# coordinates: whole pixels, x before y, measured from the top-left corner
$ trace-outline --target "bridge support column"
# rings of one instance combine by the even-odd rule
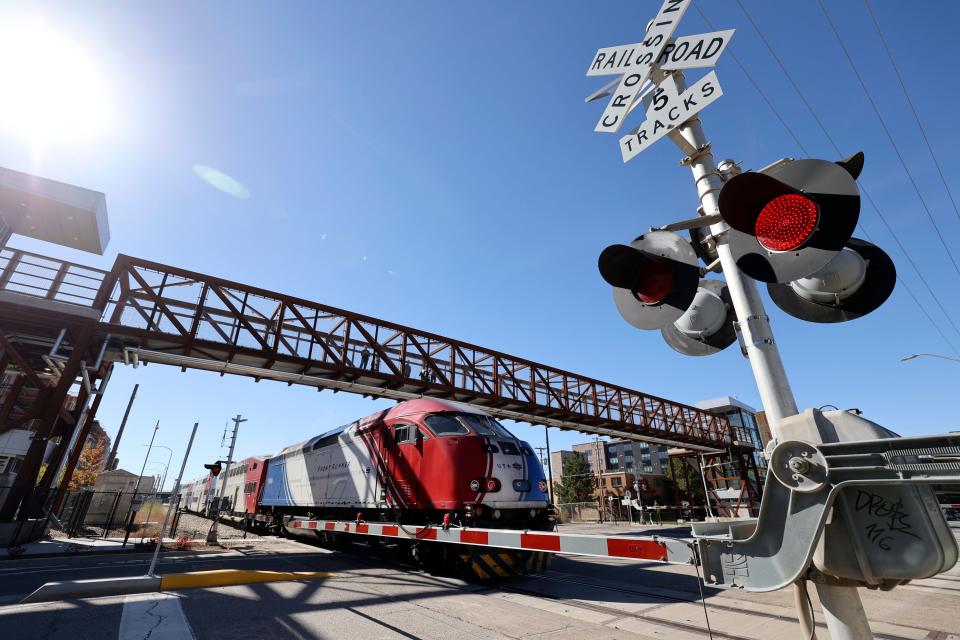
[[[88,350],[95,326],[94,322],[86,322],[79,329],[72,345],[72,352],[66,363],[56,384],[43,400],[42,414],[34,428],[35,434],[13,485],[8,493],[0,511],[0,521],[11,521],[19,509],[19,519],[23,520],[28,517],[35,506],[38,493],[34,487],[43,459],[47,444],[60,420],[64,403],[70,389],[79,376],[81,364]]]

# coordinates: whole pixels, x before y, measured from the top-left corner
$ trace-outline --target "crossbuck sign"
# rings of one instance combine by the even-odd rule
[[[633,109],[648,80],[660,84],[647,92],[644,102],[646,119],[637,129],[620,138],[620,148],[625,163],[721,96],[722,92],[716,75],[713,71],[681,93],[670,71],[712,66],[725,49],[735,30],[729,30],[671,39],[673,32],[692,0],[666,0],[649,26],[642,42],[598,49],[587,72],[587,76],[618,75],[622,76],[595,128],[599,132],[617,133],[628,115]]]

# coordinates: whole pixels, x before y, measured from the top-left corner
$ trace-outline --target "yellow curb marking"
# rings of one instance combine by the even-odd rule
[[[194,588],[212,587],[280,581],[310,580],[331,577],[337,575],[330,572],[287,572],[279,571],[222,569],[222,570],[199,571],[165,575],[161,577],[160,591]]]

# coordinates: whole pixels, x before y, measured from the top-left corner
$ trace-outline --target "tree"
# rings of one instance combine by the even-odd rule
[[[556,488],[557,503],[567,503],[586,502],[595,500],[593,495],[596,484],[596,478],[586,457],[580,452],[573,452],[571,456],[565,458],[562,467],[562,476]]]
[[[687,460],[682,458],[675,458],[665,465],[664,471],[669,491],[673,491],[674,485],[679,492],[681,500],[686,500],[688,488],[695,503],[703,503],[705,499],[702,477],[692,468]]]
[[[106,449],[104,445],[93,442],[88,442],[81,451],[77,464],[70,481],[69,485],[69,489],[73,490],[82,488],[92,486],[103,469],[105,461]]]

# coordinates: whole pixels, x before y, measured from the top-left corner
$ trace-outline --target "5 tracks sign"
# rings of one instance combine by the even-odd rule
[[[666,0],[648,27],[641,43],[602,48],[597,51],[587,72],[587,76],[622,75],[620,82],[610,95],[610,100],[595,128],[599,132],[617,133],[645,89],[646,121],[635,130],[619,139],[624,162],[628,161],[721,96],[722,92],[716,75],[713,71],[689,88],[679,88],[671,72],[685,69],[711,67],[720,56],[733,36],[734,29],[671,39],[672,33],[693,0]],[[654,86],[646,84],[649,79]]]

